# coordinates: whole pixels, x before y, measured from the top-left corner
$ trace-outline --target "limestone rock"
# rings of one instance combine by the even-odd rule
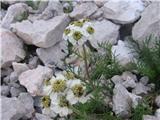
[[[49,48],[43,49],[44,48],[39,48],[36,50],[37,54],[42,61],[46,66],[48,66],[52,65],[57,66],[61,68],[62,68],[63,63],[62,60],[63,59],[64,59],[67,54],[63,51],[66,49],[67,49],[67,47],[65,43],[65,41],[63,41],[61,42],[56,44],[56,45]]]
[[[9,95],[10,87],[5,85],[2,85],[1,88],[1,95],[4,96],[8,96]]]
[[[68,24],[70,20],[69,19],[66,14],[61,16],[57,16],[52,19],[46,20],[48,21],[42,20],[37,20],[32,23],[31,22],[27,20],[23,21],[20,23],[16,23],[11,25],[12,31],[14,31],[19,37],[23,39],[25,43],[30,44],[32,44],[39,47],[46,48],[50,47],[54,45],[58,42],[62,40],[62,35],[65,28]]]
[[[143,115],[143,120],[160,120],[158,119],[157,118],[157,117],[149,115]]]
[[[125,88],[135,88],[136,86],[136,82],[132,79],[128,79],[122,83]]]
[[[123,82],[123,80],[121,76],[117,75],[116,75],[111,78],[111,79],[114,84],[122,84]]]
[[[8,30],[2,28],[0,32],[1,34],[1,51],[2,49],[1,53],[2,51],[1,58],[1,66],[2,68],[11,66],[12,62],[16,61],[16,62],[20,61],[25,58],[25,51],[23,49],[23,44],[21,40],[15,35],[11,32]]]
[[[73,18],[78,19],[87,18],[91,16],[98,8],[95,3],[90,2],[86,2],[86,3],[77,4],[73,10],[70,14],[70,17]]]
[[[28,6],[24,3],[18,3],[14,4],[9,7],[7,12],[5,16],[2,21],[2,27],[9,29],[10,28],[10,24],[13,22],[15,22],[15,19],[19,16],[25,13],[26,12],[27,14],[28,10]]]
[[[26,63],[19,63],[13,62],[12,64],[14,71],[15,72],[16,72],[18,76],[23,72],[27,70],[29,70],[29,68]]]
[[[46,67],[41,66],[39,65],[36,69],[28,70],[22,73],[19,77],[19,81],[21,85],[25,86],[30,94],[34,96],[36,95],[40,95],[41,91],[41,88],[44,80],[49,79],[50,79],[53,73],[54,72],[50,69]]]
[[[124,66],[132,62],[133,62],[134,57],[131,50],[127,47],[128,44],[127,43],[120,40],[119,40],[117,45],[112,46],[112,52],[113,54],[116,58],[119,63],[119,64]]]
[[[135,95],[147,94],[150,89],[150,88],[146,86],[141,83],[137,83],[136,86],[132,91],[132,93],[137,94]]]
[[[35,116],[36,119],[39,120],[53,120],[51,118],[45,115],[38,113],[36,113]]]
[[[159,14],[160,10],[160,2],[157,1],[156,3],[156,1],[154,2],[147,7],[144,11],[141,16],[141,18],[134,26],[132,30],[132,35],[135,40],[138,40],[139,43],[142,43],[143,40],[146,40],[144,39],[152,34],[155,36],[160,36],[160,12]],[[156,41],[152,41],[153,43]],[[152,44],[151,45],[152,47]]]
[[[123,24],[127,24],[132,23],[137,20],[140,16],[141,12],[144,10],[144,6],[142,1],[140,0],[122,0],[124,1],[120,0],[109,0],[109,1],[105,3],[102,9],[103,9],[104,13],[104,17],[108,19],[112,20],[117,23]]]
[[[18,99],[13,97],[14,98],[10,98],[4,97],[2,95],[1,100],[2,103],[4,103],[0,105],[3,105],[0,107],[2,107],[1,111],[2,117],[1,115],[2,119],[3,120],[17,120],[23,117],[27,112],[25,108],[23,103],[19,100]]]
[[[116,25],[111,22],[106,20],[101,20],[103,21],[97,21],[93,22],[94,27],[95,31],[94,36],[92,41],[90,41],[92,45],[96,48],[98,47],[97,43],[103,43],[107,42],[113,45],[113,44],[117,43],[117,41],[119,34],[119,30],[120,26],[118,25]]]
[[[130,116],[131,112],[131,107],[132,101],[129,95],[128,96],[128,91],[120,84],[116,84],[114,90],[113,89],[114,94],[113,99],[113,110],[115,113],[117,115],[123,118],[128,118]]]
[[[160,95],[156,97],[155,101],[156,105],[160,108]]]

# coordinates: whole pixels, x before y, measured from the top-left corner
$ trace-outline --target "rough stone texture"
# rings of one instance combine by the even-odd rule
[[[132,30],[132,35],[135,40],[138,40],[139,43],[143,43],[141,42],[147,37],[152,34],[156,36],[160,36],[160,2],[157,1],[156,3],[156,1],[154,2],[147,7],[144,11],[141,16],[141,18],[134,26]],[[154,41],[151,42],[154,43]],[[152,44],[151,45],[152,47]]]
[[[45,19],[46,20],[52,18],[53,16],[62,15],[63,13],[63,8],[62,4],[58,1],[49,0],[48,5],[39,17],[39,19]],[[45,3],[44,4],[45,6]]]
[[[16,72],[12,72],[9,77],[10,77],[10,82],[17,82],[18,80],[18,76]]]
[[[95,13],[90,16],[90,19],[97,19],[103,15],[103,11],[100,9],[98,9]]]
[[[77,4],[74,9],[70,14],[70,17],[73,18],[78,19],[87,18],[93,14],[98,8],[95,3],[90,2],[86,2],[88,3]]]
[[[155,115],[159,120],[160,118],[160,108],[156,110]]]
[[[145,76],[141,78],[140,81],[142,84],[147,85],[147,84],[149,80],[150,79],[146,76]]]
[[[63,41],[61,42],[56,44],[56,45],[46,49],[40,48],[39,48],[36,50],[37,54],[42,61],[45,65],[50,67],[52,65],[58,66],[58,67],[62,68],[63,64],[62,59],[64,59],[67,54],[63,51],[67,49],[67,47],[65,41]]]
[[[62,35],[65,28],[68,24],[70,20],[69,19],[67,15],[62,15],[64,16],[57,16],[52,19],[46,20],[48,21],[42,20],[37,20],[32,23],[31,22],[27,20],[23,21],[20,23],[16,23],[11,25],[12,31],[14,31],[19,37],[23,39],[25,43],[30,44],[32,44],[39,47],[46,48],[50,47],[54,45],[58,42],[62,40]]]
[[[127,46],[128,44],[127,43],[120,40],[118,41],[118,45],[116,45],[112,46],[112,52],[114,56],[117,60],[119,63],[119,64],[124,66],[132,62],[133,62],[134,57],[133,56],[132,52]]]
[[[10,24],[13,22],[15,22],[15,18],[24,13],[24,12],[28,12],[28,6],[24,3],[17,3],[12,5],[11,5],[8,9],[6,14],[2,21],[2,27],[9,29],[10,28]]]
[[[25,108],[23,103],[19,100],[18,99],[13,97],[14,98],[9,98],[1,96],[1,102],[4,104],[0,104],[3,106],[1,106],[2,108],[1,110],[2,120],[17,120],[23,117],[27,112]]]
[[[128,79],[122,83],[125,88],[135,88],[136,86],[136,82],[132,79]]]
[[[122,77],[123,80],[133,79],[136,83],[137,79],[136,75],[135,75],[128,71],[124,71],[126,72],[123,72]]]
[[[10,87],[5,85],[2,85],[1,88],[1,95],[4,96],[8,96],[9,95]]]
[[[11,66],[12,62],[17,61],[17,62],[23,59],[24,59],[25,55],[25,51],[23,49],[23,44],[21,40],[15,35],[11,32],[8,30],[2,28],[0,32],[1,36],[1,40],[0,38],[1,42],[1,66],[2,68],[6,67]]]
[[[44,80],[51,78],[51,77],[53,73],[54,72],[50,69],[46,67],[41,66],[39,65],[36,69],[28,70],[24,72],[19,76],[19,80],[20,84],[26,87],[28,92],[32,95],[34,96],[36,95],[40,95],[41,89],[42,84]]]
[[[123,80],[121,76],[117,75],[116,75],[111,78],[111,79],[114,84],[122,84],[123,82]]]
[[[20,95],[19,94],[22,92],[26,92],[24,91],[26,90],[21,87],[17,88],[15,87],[11,87],[10,92],[12,97],[16,97]]]
[[[32,113],[36,110],[34,110],[34,105],[33,107],[34,102],[32,96],[28,93],[20,93],[19,97],[18,98],[24,105],[26,109],[27,113],[25,116],[29,118],[32,117]]]
[[[39,63],[39,58],[36,56],[35,56],[31,58],[30,57],[28,65],[30,69],[36,68]]]
[[[101,21],[97,21],[93,22],[94,27],[95,31],[93,39],[91,42],[92,45],[97,48],[98,47],[97,43],[100,43],[107,42],[111,44],[113,44],[117,43],[117,41],[119,34],[119,30],[120,26],[118,25],[116,25],[111,22],[107,20],[103,20]]]
[[[141,12],[145,9],[144,8],[143,4],[141,0],[122,0],[124,1],[120,0],[109,0],[109,1],[105,3],[102,9],[103,9],[104,13],[104,17],[108,19],[110,19],[117,23],[123,24],[127,24],[132,23],[137,20],[140,16]]]
[[[150,88],[146,86],[141,83],[137,83],[136,86],[132,91],[132,93],[137,94],[135,95],[147,94],[150,89]]]
[[[155,101],[156,105],[160,108],[160,95],[156,97]]]
[[[36,113],[35,116],[36,120],[53,120],[51,118],[45,115],[38,113]]]
[[[157,117],[149,115],[143,115],[143,120],[160,120],[158,119],[157,118]]]
[[[12,64],[14,71],[15,72],[16,72],[18,76],[23,72],[27,70],[29,70],[29,69],[26,63],[19,63],[13,62]]]
[[[123,118],[128,118],[130,115],[131,111],[131,107],[132,101],[129,95],[128,96],[128,91],[120,84],[116,84],[114,90],[113,89],[114,94],[113,99],[113,110],[115,113],[117,115]]]

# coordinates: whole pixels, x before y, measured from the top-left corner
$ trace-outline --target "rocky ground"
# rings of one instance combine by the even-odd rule
[[[51,120],[50,116],[42,114],[42,109],[39,102],[40,101],[41,89],[44,80],[49,79],[52,77],[56,70],[63,70],[65,67],[63,60],[67,55],[65,51],[68,47],[62,37],[65,29],[72,21],[89,18],[94,27],[95,32],[94,37],[91,43],[93,47],[98,48],[97,42],[109,42],[112,46],[112,51],[117,56],[116,58],[122,66],[125,66],[133,60],[133,54],[130,54],[131,50],[127,46],[128,43],[126,41],[128,36],[132,36],[140,45],[146,37],[151,34],[158,36],[160,36],[160,1],[144,0],[92,0],[94,1],[77,0],[69,2],[57,0],[41,1],[40,3],[36,2],[16,1],[8,1],[2,0],[1,5],[2,9],[0,10],[1,28],[1,93],[2,120]],[[136,72],[127,71],[127,70],[120,75],[114,75],[111,79],[114,84],[113,93],[110,103],[113,113],[125,120],[129,120],[129,118],[132,114],[132,108],[135,108],[142,99],[144,95],[147,95],[154,90],[155,84],[149,81],[149,76],[137,76]],[[153,100],[155,111],[151,116],[147,114],[143,115],[143,120],[160,120],[160,95],[156,95]]]

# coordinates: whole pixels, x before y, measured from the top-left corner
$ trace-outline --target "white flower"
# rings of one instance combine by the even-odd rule
[[[67,86],[71,89],[68,90],[66,99],[70,102],[71,105],[75,104],[79,102],[84,103],[88,101],[86,100],[89,100],[91,96],[92,95],[86,95],[86,90],[85,92],[86,88],[82,82],[80,81],[82,80],[76,79],[74,80],[70,80],[67,82]]]
[[[41,99],[42,112],[43,114],[53,118],[55,118],[57,115],[54,111],[50,109],[51,101],[50,96],[43,96]]]
[[[56,77],[53,76],[51,79],[46,82],[46,80],[44,85],[43,88],[43,93],[41,94],[45,95],[49,95],[53,92],[55,94],[57,94],[65,92],[67,87],[66,84],[66,80],[67,80],[62,73],[56,73],[55,75]]]
[[[92,23],[87,20],[83,19],[80,19],[82,20],[71,22],[73,23],[70,23],[68,27],[67,26],[64,32],[63,37],[64,40],[68,40],[72,45],[81,45],[88,40],[91,40],[93,36],[94,31],[94,27],[93,27]]]
[[[65,99],[67,98],[63,95],[65,94],[58,94],[54,95],[56,94],[51,94],[51,111],[52,109],[55,113],[60,115],[61,117],[66,116],[72,113],[73,112],[72,109],[69,108],[69,102]]]

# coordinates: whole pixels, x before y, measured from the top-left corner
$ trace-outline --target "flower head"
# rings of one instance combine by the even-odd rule
[[[43,96],[41,99],[41,100],[43,107],[47,108],[50,107],[51,101],[50,97],[48,96]]]
[[[88,28],[87,26],[87,31],[89,34],[93,34],[94,32],[94,28],[90,26]]]
[[[82,37],[82,36],[81,32],[77,31],[76,30],[73,34],[73,38],[77,41],[81,39]]]

